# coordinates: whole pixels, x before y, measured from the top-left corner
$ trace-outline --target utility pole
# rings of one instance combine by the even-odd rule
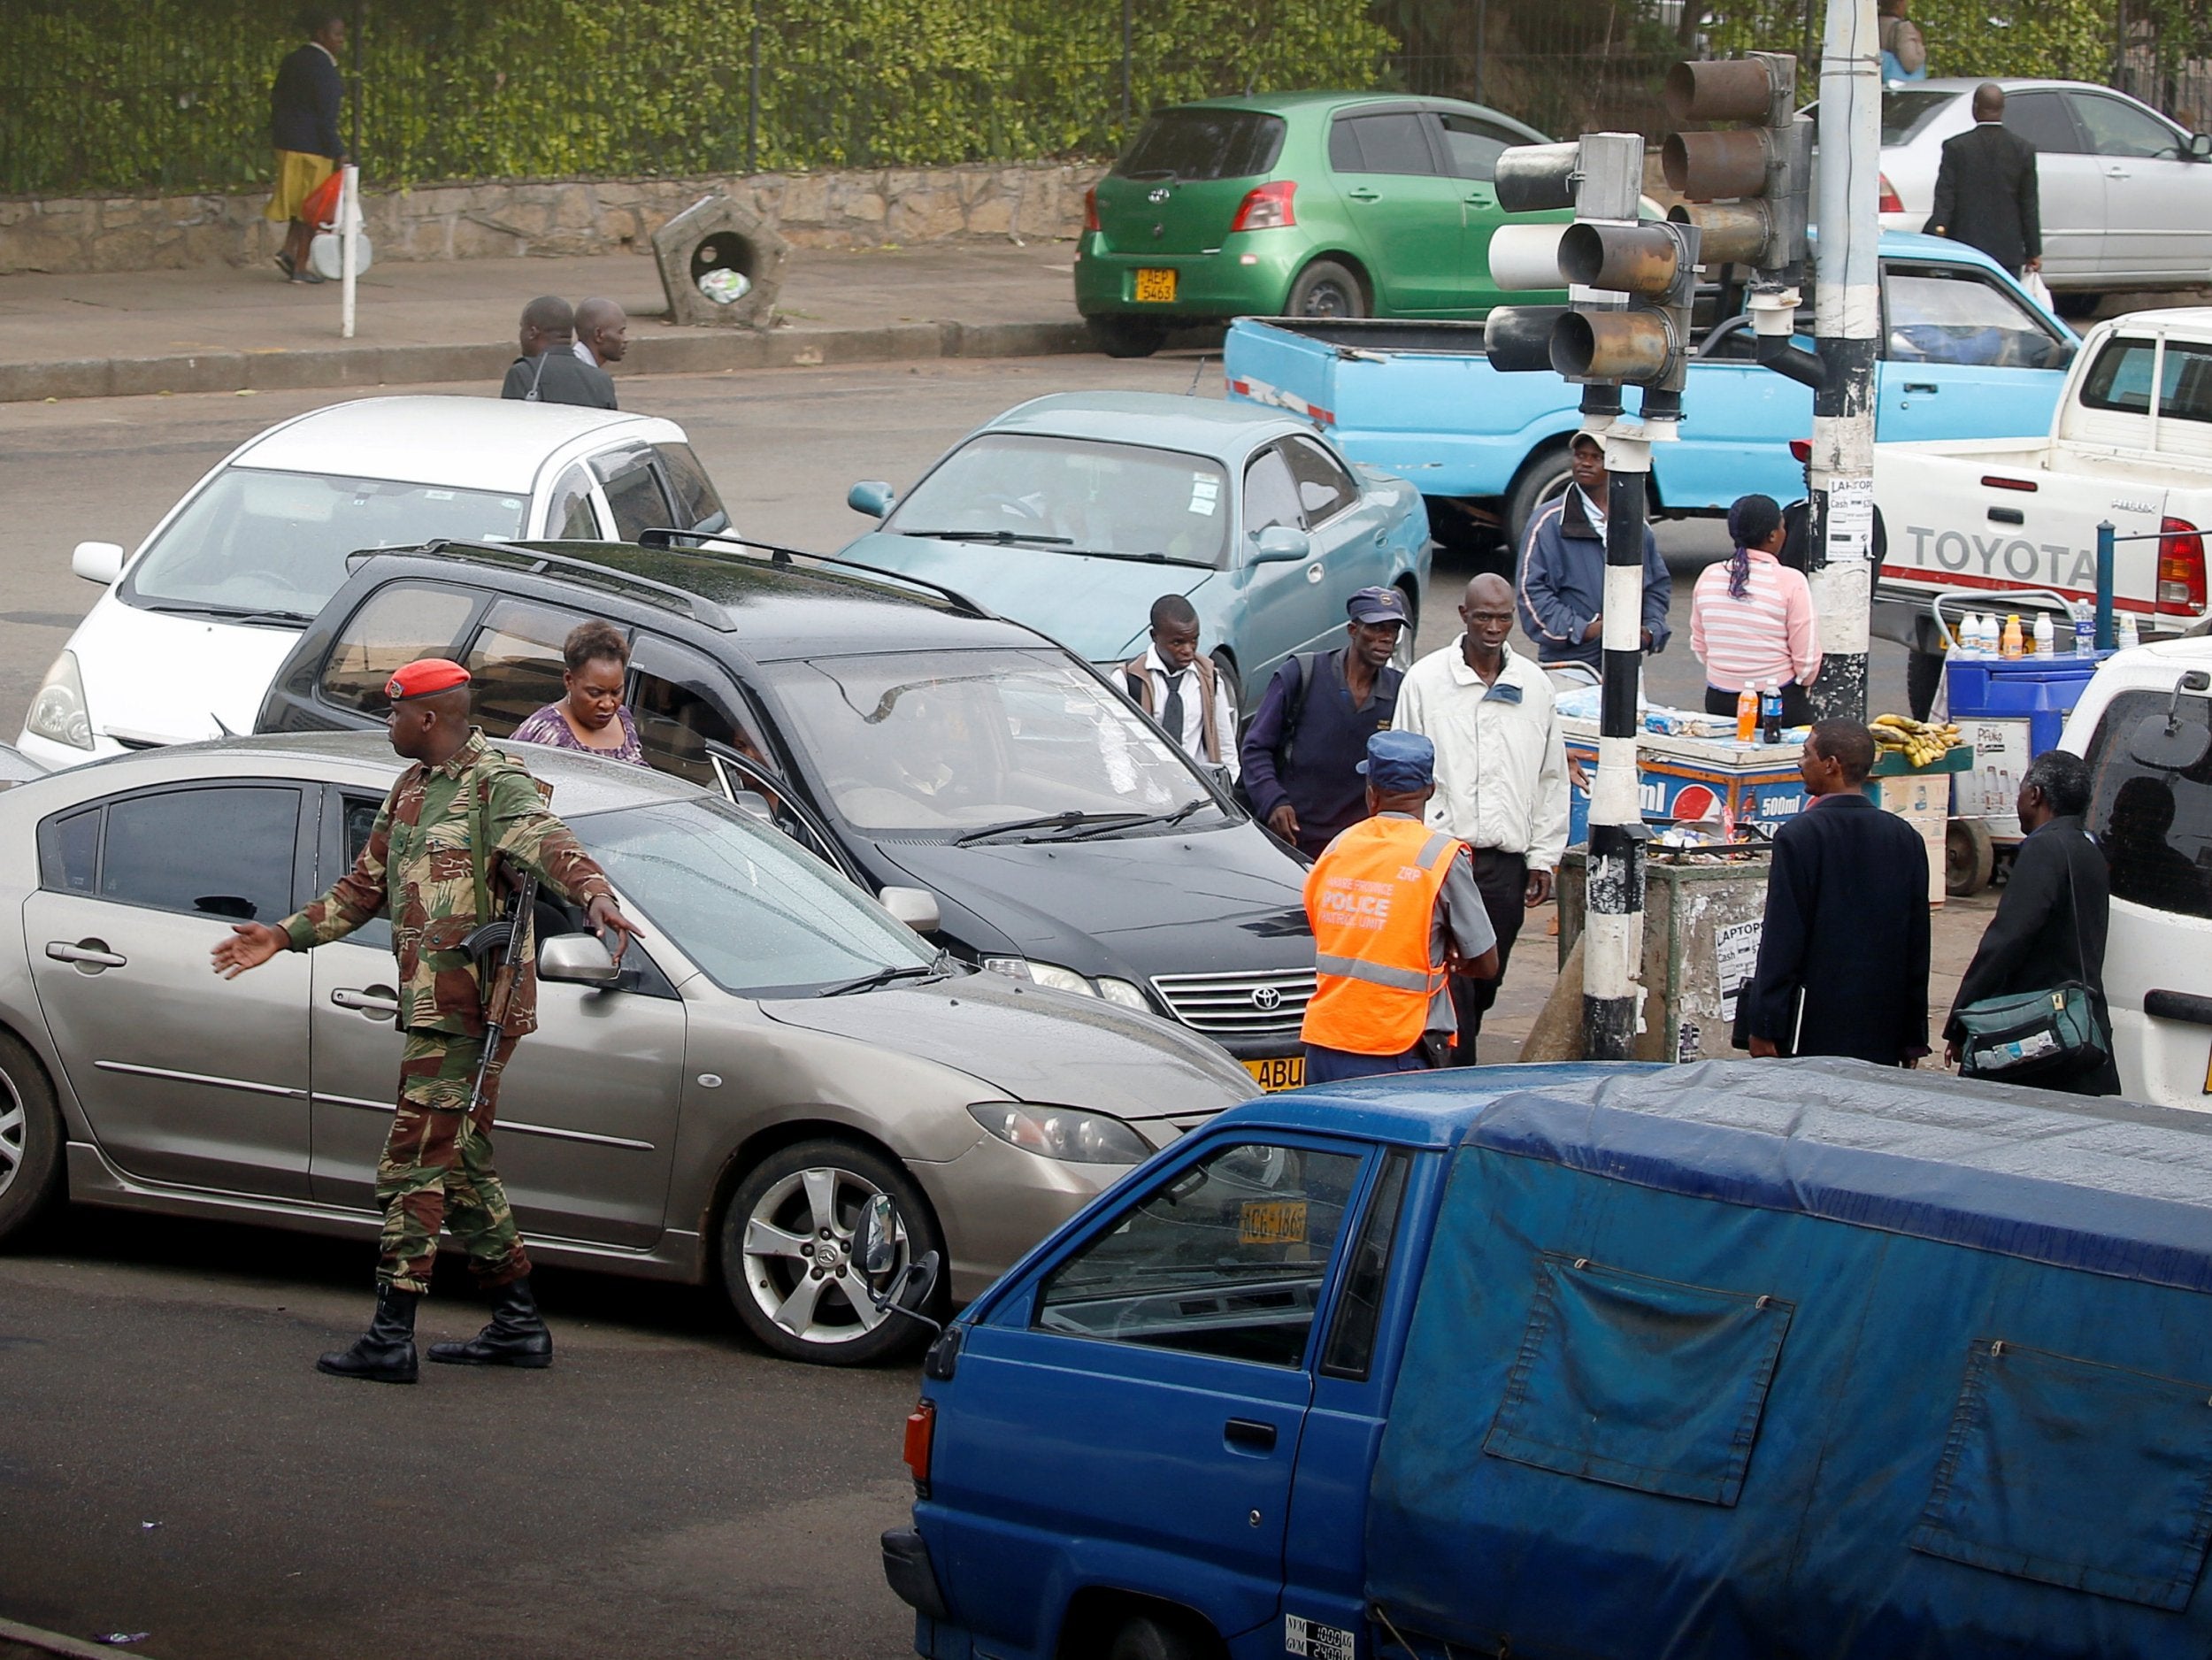
[[[1492,245],[1493,278],[1502,287],[1571,287],[1569,307],[1500,308],[1490,314],[1485,349],[1494,366],[1507,372],[1549,368],[1583,387],[1583,425],[1602,436],[1609,474],[1601,641],[1602,666],[1598,771],[1592,788],[1584,953],[1584,1053],[1588,1059],[1631,1059],[1640,1016],[1645,831],[1637,786],[1644,549],[1651,444],[1674,440],[1680,419],[1701,231],[1689,224],[1639,222],[1644,144],[1640,134],[1591,134],[1573,144],[1515,147],[1500,156],[1495,179],[1500,205],[1513,213],[1572,206],[1577,216],[1546,249],[1549,227],[1501,231]],[[1622,384],[1643,388],[1639,415],[1623,414]]]
[[[1881,92],[1876,0],[1829,0],[1820,79],[1819,136],[1822,156],[1816,220],[1815,326],[1823,375],[1816,392],[1809,486],[1808,575],[1824,653],[1822,671],[1809,690],[1814,711],[1822,718],[1866,719],[1867,662],[1872,579],[1874,388],[1879,323],[1878,193]]]

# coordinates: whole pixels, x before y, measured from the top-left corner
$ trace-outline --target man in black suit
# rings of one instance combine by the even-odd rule
[[[2026,837],[2021,844],[1994,915],[1962,980],[1946,1029],[1947,1062],[1957,1064],[1963,1031],[1957,1011],[1985,998],[2047,990],[2069,981],[2086,984],[2102,1034],[2104,1055],[2092,1064],[2021,1080],[2039,1087],[2088,1095],[2117,1095],[2120,1091],[2109,1017],[2101,981],[2109,918],[2108,867],[2105,856],[2083,826],[2092,793],[2091,770],[2083,757],[2054,749],[2033,757],[2020,788],[2016,806]]]
[[[1984,82],[1971,95],[1975,127],[1944,142],[1927,232],[1962,242],[1978,248],[2015,275],[2040,268],[2039,201],[2034,148],[2002,126],[2005,94],[1994,82]]]
[[[505,374],[501,395],[503,399],[569,404],[611,411],[618,407],[613,381],[603,368],[583,362],[573,351],[574,313],[568,302],[557,296],[544,296],[530,301],[522,312],[518,339],[520,355]]]
[[[1877,757],[1871,732],[1855,720],[1828,720],[1814,725],[1800,757],[1800,772],[1811,799],[1803,813],[1785,822],[1776,835],[1756,971],[1742,994],[1738,1032],[1753,1056],[1819,1055],[1856,1057],[1879,1064],[1911,1066],[1926,1052],[1930,957],[1929,876],[1925,844],[1904,820],[1877,807],[1861,790]]]

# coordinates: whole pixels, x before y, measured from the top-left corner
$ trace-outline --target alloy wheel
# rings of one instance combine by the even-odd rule
[[[4,1195],[16,1181],[25,1162],[29,1128],[28,1113],[12,1080],[0,1071],[0,1195]]]
[[[745,1220],[742,1251],[747,1293],[767,1318],[796,1339],[810,1344],[836,1345],[866,1336],[891,1316],[874,1306],[856,1256],[856,1233],[864,1206],[881,1189],[853,1171],[818,1165],[793,1172],[764,1191]],[[894,1204],[895,1277],[912,1256],[904,1221]]]

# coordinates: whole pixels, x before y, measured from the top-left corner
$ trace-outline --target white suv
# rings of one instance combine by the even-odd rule
[[[2131,1098],[2201,1111],[2212,1105],[2212,639],[2193,637],[2141,647],[2113,657],[2095,674],[2066,726],[2061,747],[2085,756],[2093,770],[2093,791],[2087,826],[2106,852],[2111,881],[2110,927],[2103,977],[2111,1011],[2124,1094]]]
[[[268,429],[236,450],[181,498],[129,559],[114,542],[80,542],[72,559],[77,575],[107,585],[34,696],[18,746],[46,768],[63,767],[109,754],[250,731],[271,680],[303,628],[345,580],[349,553],[449,538],[481,542],[548,539],[634,542],[644,528],[726,529],[728,521],[716,491],[675,422],[634,414],[479,397],[412,396],[369,398],[311,411]]]

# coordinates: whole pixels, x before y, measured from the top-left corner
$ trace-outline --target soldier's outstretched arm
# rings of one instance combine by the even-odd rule
[[[596,933],[611,945],[617,964],[636,928],[618,907],[610,880],[567,826],[546,808],[534,782],[525,772],[503,772],[493,783],[489,803],[490,829],[495,852],[513,867],[526,870],[571,903],[585,909]]]
[[[386,873],[391,798],[388,796],[364,849],[347,874],[298,911],[277,923],[249,922],[234,925],[232,936],[218,943],[211,954],[214,971],[227,980],[262,964],[286,949],[304,950],[348,934],[383,911],[386,896]]]

